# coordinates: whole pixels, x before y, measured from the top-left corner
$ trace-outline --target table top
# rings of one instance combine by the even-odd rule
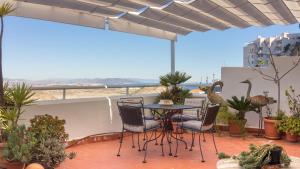
[[[200,106],[184,105],[168,105],[152,104],[148,104],[144,105],[145,110],[146,109],[150,109],[154,110],[154,109],[158,110],[156,109],[169,110],[176,110],[191,109],[196,109],[201,108]]]

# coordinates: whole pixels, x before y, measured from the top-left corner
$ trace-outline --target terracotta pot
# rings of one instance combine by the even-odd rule
[[[261,168],[263,169],[280,169],[280,165],[266,165]]]
[[[276,126],[277,125],[279,121],[278,120],[274,120],[270,118],[264,118],[264,126],[265,134],[265,138],[275,140],[277,140],[281,138],[280,133],[277,129]]]
[[[24,169],[25,166],[23,164],[18,162],[14,162],[2,161],[0,165],[0,168],[11,169]]]
[[[286,134],[286,140],[290,142],[297,142],[298,140],[298,135],[292,134],[288,132]]]
[[[247,121],[248,120],[229,120],[228,124],[229,126],[229,132],[230,136],[236,137],[240,137],[243,136],[243,135],[245,131],[245,125]]]
[[[33,163],[29,165],[24,169],[43,169],[45,168],[41,165],[37,163]]]

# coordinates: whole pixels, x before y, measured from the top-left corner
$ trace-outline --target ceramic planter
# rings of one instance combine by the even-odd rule
[[[278,120],[274,120],[270,118],[264,118],[264,125],[265,137],[268,139],[277,140],[281,138],[280,131],[279,133],[276,127],[276,125],[277,125],[279,121]]]
[[[292,134],[288,132],[286,134],[286,140],[290,142],[297,142],[298,140],[298,135]]]
[[[247,121],[248,120],[229,120],[228,124],[229,126],[229,132],[230,136],[235,137],[239,137],[243,136],[243,135],[245,131],[245,125]]]

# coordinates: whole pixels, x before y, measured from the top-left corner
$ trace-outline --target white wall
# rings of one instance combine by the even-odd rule
[[[66,119],[66,131],[69,135],[69,140],[81,138],[91,135],[98,134],[116,132],[121,132],[121,122],[118,110],[116,103],[119,97],[110,97],[108,98],[103,98],[81,99],[60,100],[50,101],[41,101],[31,106],[26,107],[24,113],[21,118],[20,123],[24,124],[29,125],[29,120],[33,118],[36,115],[42,115],[47,114],[57,116],[61,119]],[[153,103],[156,95],[144,95],[145,103]],[[111,100],[111,104],[110,104],[109,100]]]
[[[273,97],[277,100],[277,86],[272,82],[263,79],[261,75],[252,69],[251,68],[231,67],[223,67],[221,71],[221,78],[224,83],[223,91],[222,92],[222,96],[227,99],[233,96],[246,96],[247,88],[247,84],[239,83],[242,81],[248,79],[252,82],[251,96],[259,95],[263,95],[263,91],[269,91],[269,96]],[[289,110],[287,104],[287,100],[285,96],[285,89],[292,85],[296,89],[296,93],[300,93],[300,65],[281,80],[281,109],[287,111]],[[287,71],[295,60],[297,58],[291,57],[280,57],[274,59],[279,68],[279,72],[283,73]],[[258,127],[258,118],[257,114],[253,112],[249,112],[246,116],[248,121],[248,127]],[[271,67],[263,68],[263,72],[270,74],[272,74],[273,71]],[[276,112],[276,104],[271,105],[273,112]]]

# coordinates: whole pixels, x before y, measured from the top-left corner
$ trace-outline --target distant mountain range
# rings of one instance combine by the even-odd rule
[[[158,80],[150,79],[127,78],[95,78],[91,79],[55,79],[37,80],[17,79],[6,79],[4,80],[10,84],[13,84],[25,82],[27,84],[38,87],[39,86],[50,86],[67,85],[86,86],[108,85],[129,85],[148,84],[159,83],[159,81]]]

